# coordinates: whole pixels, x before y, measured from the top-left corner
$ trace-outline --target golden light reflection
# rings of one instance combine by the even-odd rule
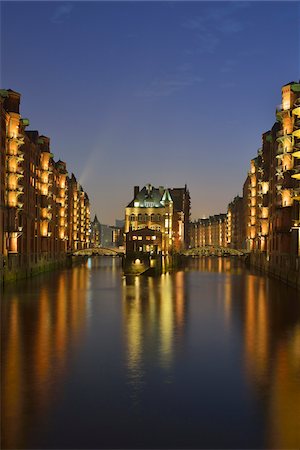
[[[127,350],[127,365],[130,379],[139,383],[141,379],[143,371],[144,353],[150,351],[147,346],[149,342],[152,342],[151,350],[152,356],[161,368],[166,369],[171,367],[174,357],[174,353],[179,344],[179,340],[184,334],[186,308],[185,304],[186,300],[185,272],[177,272],[173,274],[163,274],[159,279],[139,277],[132,278],[128,277],[123,279],[122,293],[123,297],[123,307],[124,329],[126,338]],[[153,348],[153,342],[156,344]]]
[[[7,346],[2,346],[2,364],[3,374],[1,378],[2,406],[2,422],[3,420],[4,412],[7,417],[15,417],[14,423],[10,422],[6,425],[6,432],[10,437],[9,443],[11,448],[18,448],[19,440],[22,429],[22,425],[19,413],[23,406],[23,394],[22,390],[23,386],[22,380],[23,364],[22,344],[21,335],[21,327],[18,302],[14,298],[10,312],[10,316],[6,325],[7,331]]]
[[[69,348],[80,343],[80,337],[86,322],[86,300],[88,289],[88,271],[81,267],[74,272],[63,272],[57,275],[55,282],[50,281],[38,286],[32,299],[28,295],[23,299],[24,293],[21,289],[5,298],[5,308],[7,312],[5,320],[5,333],[7,337],[3,340],[2,353],[2,415],[3,439],[7,448],[23,448],[24,441],[27,430],[35,416],[42,416],[46,414],[55,399],[52,395],[53,385],[58,390],[67,372]],[[30,408],[30,415],[24,413],[24,408]]]
[[[259,279],[260,285],[258,283],[258,279],[253,274],[247,278],[245,304],[245,361],[247,369],[247,374],[253,374],[255,378],[262,379],[266,369],[266,357],[267,337],[266,320],[265,304],[266,300],[266,292],[263,285],[260,284],[266,280],[262,279]]]
[[[280,344],[276,352],[273,370],[273,382],[271,388],[269,415],[269,431],[267,441],[270,448],[284,448],[295,449],[299,448],[300,438],[300,429],[299,425],[300,411],[300,377],[299,364],[296,368],[293,352],[293,347],[299,343],[300,330],[298,325],[294,332],[289,338],[287,342]]]
[[[299,315],[299,303],[292,304],[287,301],[293,297],[296,301],[296,292],[287,293],[285,286],[280,285],[278,291],[270,293],[268,286],[268,280],[258,276],[248,275],[245,291],[245,364],[248,381],[257,391],[258,396],[263,392],[263,399],[266,403],[268,422],[266,429],[266,448],[298,448],[300,441],[300,430],[299,426],[300,406],[300,323],[293,328],[293,323]],[[284,290],[286,295],[281,295]]]
[[[161,341],[160,348],[160,352],[161,362],[164,366],[168,366],[171,362],[172,357],[173,337],[173,323],[174,319],[173,314],[173,295],[171,275],[167,273],[161,276],[161,288],[163,291],[163,295],[160,296],[160,309],[159,313],[160,341]]]
[[[128,318],[127,321],[128,354],[128,367],[132,373],[136,373],[139,368],[141,360],[142,344],[142,320],[141,311],[140,286],[140,281],[139,277],[135,277],[133,288],[134,294],[126,305],[127,310],[126,313]]]
[[[231,313],[232,305],[232,281],[230,275],[226,276],[226,277],[224,289],[224,309],[225,321],[227,328],[230,324]]]

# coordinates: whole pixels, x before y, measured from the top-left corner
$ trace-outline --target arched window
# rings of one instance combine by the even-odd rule
[[[145,222],[148,222],[149,218],[147,213],[145,213],[144,219],[145,217]]]
[[[135,221],[135,216],[136,215],[132,214],[130,216],[130,221],[133,222]]]
[[[157,222],[160,222],[161,220],[161,215],[159,214],[157,214]]]
[[[142,214],[138,214],[138,221],[141,222],[142,220]]]
[[[152,212],[151,217],[151,222],[154,222],[155,220],[155,216]]]

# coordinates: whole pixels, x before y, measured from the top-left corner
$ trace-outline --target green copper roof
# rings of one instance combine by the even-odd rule
[[[24,126],[29,126],[30,122],[29,123],[29,119],[25,118],[21,118],[21,121]]]
[[[166,202],[172,202],[172,199],[168,190],[163,188],[154,188],[152,185],[148,184],[141,189],[136,196],[133,201],[129,203],[128,207],[132,207],[135,206],[141,208],[145,207],[146,208],[160,208],[164,207]]]
[[[291,87],[292,91],[295,92],[300,92],[300,83],[294,83],[296,84],[292,84]]]
[[[6,98],[9,96],[8,91],[3,89],[0,89],[0,96]]]

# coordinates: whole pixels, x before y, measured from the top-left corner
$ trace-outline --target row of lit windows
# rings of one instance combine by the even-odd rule
[[[132,240],[142,240],[142,236],[138,236],[134,235],[132,236]],[[156,240],[156,236],[146,236],[146,240]]]
[[[151,214],[150,216],[147,214],[138,214],[137,216],[133,214],[131,214],[130,217],[130,221],[133,222],[137,220],[137,221],[142,222],[148,222],[149,220],[152,222],[160,222],[161,220],[161,215],[159,214]]]

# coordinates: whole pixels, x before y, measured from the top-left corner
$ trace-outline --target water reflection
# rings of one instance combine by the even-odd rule
[[[169,369],[172,364],[175,348],[180,349],[180,340],[183,336],[186,319],[187,287],[185,283],[186,272],[180,271],[173,274],[163,274],[159,279],[150,277],[124,277],[122,289],[124,326],[127,350],[127,364],[130,378],[134,380],[141,380],[143,372],[143,358],[148,360],[150,354],[154,364],[158,364],[162,368]]]
[[[276,281],[245,270],[238,261],[230,258],[205,258],[192,260],[186,270],[163,275],[157,278],[145,277],[123,278],[119,259],[92,258],[83,266],[33,279],[6,290],[2,308],[2,420],[4,448],[45,448],[45,442],[51,442],[51,448],[273,448],[297,449],[300,443],[300,294]],[[63,427],[65,441],[60,440]],[[73,370],[83,365],[85,370]]]
[[[36,279],[30,283],[24,282],[19,285],[19,289],[8,289],[5,295],[5,302],[2,308],[2,329],[3,341],[1,358],[2,374],[1,380],[2,386],[2,423],[5,448],[21,448],[34,431],[37,423],[58,398],[60,389],[58,382],[53,391],[53,379],[63,384],[68,370],[68,360],[70,346],[74,348],[79,345],[85,323],[86,296],[89,286],[88,272],[85,267],[76,267],[72,271],[62,272],[59,276],[54,275],[55,285],[47,280],[44,284]],[[35,289],[32,292],[32,283]]]
[[[245,286],[244,318],[245,368],[249,381],[255,388],[260,402],[265,403],[267,424],[265,444],[267,448],[298,448],[300,443],[300,430],[299,426],[300,410],[300,327],[299,323],[300,311],[299,293],[282,285],[278,282],[264,278],[250,275]]]
[[[231,274],[235,273],[240,275],[243,271],[243,266],[240,259],[235,257],[201,257],[199,258],[193,258],[189,260],[188,266],[189,270],[195,270],[203,272],[208,272],[212,273],[216,272],[221,273],[223,272]]]

